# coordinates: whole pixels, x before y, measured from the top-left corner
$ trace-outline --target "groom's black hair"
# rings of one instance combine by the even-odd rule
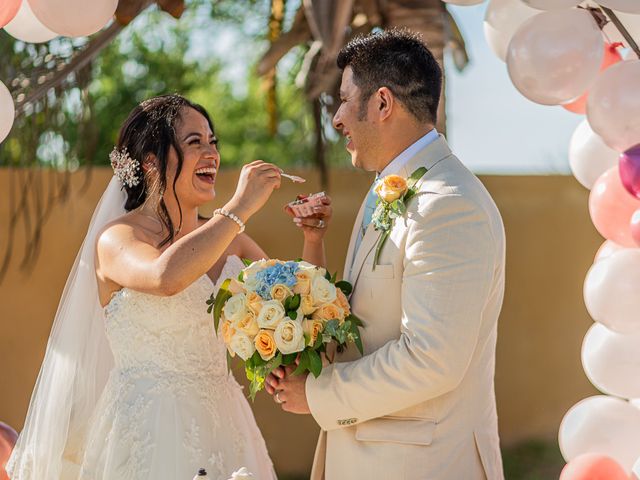
[[[381,87],[387,87],[402,104],[421,122],[436,123],[438,107],[442,84],[442,70],[431,51],[424,45],[422,36],[405,29],[392,29],[355,38],[342,48],[337,57],[338,67],[343,71],[348,65],[352,69],[354,82],[361,92],[361,101],[360,116],[364,117],[366,113],[367,103],[372,94]]]

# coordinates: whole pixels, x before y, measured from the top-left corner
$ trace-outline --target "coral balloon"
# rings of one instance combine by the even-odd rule
[[[631,235],[637,246],[640,246],[640,210],[637,210],[631,217],[630,227],[631,231]]]
[[[622,183],[629,193],[640,199],[640,143],[620,155],[619,170]]]
[[[3,27],[11,21],[16,15],[20,8],[22,0],[1,0],[0,3],[1,7],[0,12],[0,28]]]
[[[631,237],[629,225],[632,214],[640,208],[640,201],[628,193],[622,184],[617,167],[613,167],[605,172],[596,182],[591,191],[589,199],[589,209],[592,221],[600,234],[604,237],[626,247],[634,247],[635,243]]]
[[[579,182],[588,189],[591,189],[598,178],[606,171],[618,164],[619,157],[619,153],[607,146],[604,142],[591,128],[585,119],[577,127],[572,136],[569,149],[569,160],[572,173]]]
[[[595,453],[591,453],[578,456],[565,466],[561,473],[559,480],[629,480],[627,473],[619,464],[609,457]]]
[[[34,14],[30,7],[28,0],[23,0],[19,10],[15,17],[5,27],[5,31],[15,38],[22,41],[30,43],[39,43],[46,42],[56,37],[56,33],[50,30],[43,25]]]
[[[603,36],[592,16],[586,10],[572,9],[543,12],[524,22],[512,38],[507,51],[507,66],[510,77],[515,86],[524,96],[533,101],[545,105],[555,105],[569,102],[579,97],[589,88],[595,79],[602,63],[604,48]]]
[[[634,14],[640,14],[640,2],[637,0],[598,0],[600,4],[609,8],[623,12]]]
[[[603,61],[600,70],[601,72],[613,65],[623,60],[622,57],[618,51],[618,48],[623,45],[621,43],[605,44]],[[562,105],[566,110],[579,114],[586,114],[588,92],[586,92],[576,100],[572,102]]]
[[[584,296],[585,304],[589,313],[594,320],[601,323],[611,330],[621,333],[630,333],[640,331],[640,294],[640,249],[633,248],[619,251],[593,265],[588,272],[584,284]]]
[[[92,0],[89,9],[85,0],[28,0],[31,4],[34,14],[45,26],[61,35],[73,37],[90,35],[102,29],[112,18],[117,8],[118,0]]]
[[[580,3],[580,0],[521,0],[526,4],[534,8],[541,10],[552,10],[565,9],[573,7]]]
[[[4,140],[9,133],[13,125],[15,113],[15,109],[13,99],[7,87],[0,80],[0,143]]]
[[[604,393],[627,399],[636,397],[640,397],[640,377],[638,373],[640,369],[640,331],[622,334],[611,330],[599,323],[595,323],[589,330],[584,339],[581,355],[583,367],[588,378],[594,386]]]
[[[594,259],[594,263],[609,257],[618,251],[625,249],[627,247],[623,247],[607,239],[601,246],[598,250]]]
[[[595,132],[599,134],[610,147],[622,152],[640,143],[640,90],[638,86],[640,82],[640,60],[628,60],[612,66],[600,75],[591,89],[587,103],[587,115],[591,126]]]
[[[559,443],[561,452],[566,461],[570,462],[581,455],[589,453],[596,453],[610,457],[618,463],[626,472],[630,472],[632,467],[638,456],[638,451],[640,443],[640,410],[623,400],[617,398],[605,396],[593,396],[580,401],[566,413],[561,423],[559,431]]]
[[[507,0],[490,0],[486,12],[483,26],[486,40],[491,49],[501,60],[505,61],[509,42],[519,27],[529,18],[540,13],[540,11],[532,8],[519,1]]]

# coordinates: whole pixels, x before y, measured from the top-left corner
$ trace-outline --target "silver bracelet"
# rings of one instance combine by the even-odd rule
[[[219,214],[220,215],[224,216],[235,222],[239,227],[240,228],[238,233],[240,233],[244,232],[245,228],[245,224],[244,223],[238,216],[231,212],[227,210],[221,208],[217,208],[213,213],[214,216]]]

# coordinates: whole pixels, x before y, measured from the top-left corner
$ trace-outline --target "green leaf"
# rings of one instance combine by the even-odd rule
[[[287,312],[287,316],[292,320],[296,320],[298,315],[296,310],[292,310]]]
[[[336,283],[337,277],[337,272],[333,272],[335,273],[331,276],[330,282],[334,284]]]
[[[243,258],[242,260],[243,264],[247,267],[254,263],[254,261],[252,260]]]
[[[256,351],[251,358],[252,362],[255,367],[260,367],[264,366],[267,362],[263,359],[262,358],[258,352]]]
[[[232,295],[228,289],[232,279],[226,279],[221,286],[215,298],[213,311],[214,317],[214,329],[216,336],[217,334],[220,320],[222,313],[223,308],[226,302]]]
[[[331,336],[334,337],[336,336],[339,325],[339,324],[338,320],[329,320],[325,325],[325,329],[324,327],[323,333]]]
[[[379,261],[379,257],[383,246],[390,234],[390,233],[389,229],[380,235],[376,249],[374,257],[373,266],[373,270],[375,270],[375,268]]]
[[[283,355],[282,360],[282,365],[287,366],[294,364],[297,356],[296,352],[291,354],[287,354]]]
[[[250,387],[249,398],[253,401],[251,402],[255,401],[255,397],[258,391],[260,391],[263,387],[264,383],[263,381],[261,382],[257,380],[253,380],[250,384]]]
[[[303,373],[309,369],[309,350],[305,349],[305,350],[301,352],[300,357],[299,363],[296,369],[294,370],[293,375],[298,375]]]
[[[359,329],[357,324],[355,323],[351,323],[350,333],[352,334],[354,341],[355,344],[359,351],[361,355],[364,355],[364,352],[363,345]],[[356,320],[360,321],[359,319]]]
[[[331,281],[331,275],[327,270],[325,274],[325,279],[328,279],[326,280]]]
[[[317,350],[322,347],[323,343],[323,337],[320,333],[317,337],[315,342],[313,346],[311,347],[315,350]]]
[[[239,276],[238,274],[237,280],[242,283],[244,280],[244,272],[242,271],[240,271]]]
[[[207,313],[210,314],[211,314],[214,307],[215,299],[213,292],[206,302],[207,306],[208,304]]]
[[[282,353],[279,352],[275,357],[268,361],[266,365],[265,366],[266,368],[265,377],[267,376],[282,364],[283,358]]]
[[[428,170],[425,166],[418,168],[417,170],[412,173],[407,182],[408,189],[413,189],[421,178],[426,174]]]
[[[309,369],[316,379],[319,376],[322,370],[322,362],[321,358],[318,353],[314,349],[308,350],[309,360]]]
[[[352,293],[353,289],[352,285],[348,282],[344,280],[340,280],[342,281],[336,282],[335,286],[341,290],[347,297]]]
[[[355,326],[364,328],[364,325],[361,319],[360,319],[352,313],[346,317],[345,320],[347,320],[354,324]]]
[[[296,294],[291,297],[288,298],[292,299],[290,301],[289,310],[297,310],[299,307],[301,302],[301,298],[300,294]]]

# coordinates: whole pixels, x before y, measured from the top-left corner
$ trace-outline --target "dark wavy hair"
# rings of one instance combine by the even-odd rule
[[[406,29],[391,29],[386,31],[356,37],[341,49],[337,58],[337,65],[342,71],[348,66],[353,70],[353,81],[361,91],[360,117],[366,116],[368,100],[378,88],[387,87],[418,121],[436,123],[438,106],[442,84],[442,71],[432,52],[426,47],[421,36]]]
[[[180,215],[180,219],[177,231],[182,227],[182,212],[180,203],[175,192],[175,185],[181,171],[183,163],[183,153],[176,136],[175,126],[181,118],[181,113],[184,108],[191,108],[204,115],[213,133],[214,127],[208,112],[200,105],[196,104],[177,94],[170,94],[151,98],[142,102],[131,111],[121,128],[117,144],[117,148],[121,151],[125,148],[131,157],[142,165],[149,155],[153,154],[157,159],[156,167],[159,175],[156,181],[152,185],[150,175],[143,173],[143,180],[135,186],[123,186],[128,196],[124,207],[128,211],[133,210],[144,204],[151,192],[158,191],[161,199],[157,207],[157,212],[161,220],[169,232],[168,236],[160,242],[159,248],[173,241],[176,233],[176,229],[171,220],[162,195],[166,190],[168,157],[172,146],[175,150],[178,158],[178,163],[175,177],[173,181],[173,194],[177,202]]]

